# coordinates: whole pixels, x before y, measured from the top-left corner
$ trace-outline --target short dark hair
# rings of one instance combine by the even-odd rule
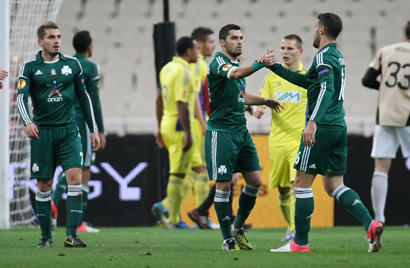
[[[58,25],[55,23],[51,21],[48,21],[40,26],[37,31],[37,37],[40,39],[44,39],[44,38],[46,34],[46,30],[51,29],[59,29]]]
[[[80,31],[76,33],[73,38],[73,45],[77,53],[82,53],[86,52],[89,45],[91,44],[92,40],[91,36],[89,32],[90,31]]]
[[[406,25],[405,30],[406,38],[409,39],[410,39],[410,21],[408,21]]]
[[[219,39],[226,41],[227,36],[229,35],[229,31],[232,30],[241,30],[241,29],[238,25],[234,24],[228,24],[221,28],[219,32]]]
[[[302,40],[298,35],[294,34],[288,34],[290,35],[286,35],[284,38],[284,39],[291,40],[295,40],[297,44],[297,46],[300,50],[302,48],[303,42]]]
[[[200,27],[194,29],[191,35],[195,40],[200,41],[204,43],[205,43],[208,36],[214,33],[210,28]]]
[[[342,30],[342,22],[341,18],[337,15],[333,13],[322,13],[318,15],[319,25],[320,27],[324,27],[326,31],[325,32],[326,36],[327,36],[333,40],[337,40],[336,39]]]
[[[185,37],[181,37],[177,42],[176,47],[177,52],[179,56],[183,56],[186,52],[188,49],[192,49],[194,45],[193,43],[194,39],[192,37],[184,36]]]

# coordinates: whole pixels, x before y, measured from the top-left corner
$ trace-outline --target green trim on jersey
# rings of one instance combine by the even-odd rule
[[[223,54],[219,52],[217,52],[214,59],[210,62],[208,73],[208,78],[211,114],[207,123],[207,131],[214,131],[239,132],[247,131],[244,104],[245,106],[245,94],[246,82],[245,78],[237,79],[230,79],[229,76],[232,70],[240,66],[240,62],[233,62]]]
[[[345,61],[342,55],[337,49],[336,43],[330,43],[318,51],[309,70],[305,75],[290,71],[279,64],[272,65],[271,70],[283,78],[296,85],[308,89],[308,99],[309,109],[308,120],[312,120],[316,121],[318,125],[318,129],[337,130],[346,131],[347,127],[344,119],[345,113],[343,106],[346,78],[346,70]]]
[[[77,53],[72,56],[78,59],[83,69],[84,83],[91,100],[95,116],[95,118],[98,128],[98,132],[105,132],[103,121],[102,111],[99,93],[100,71],[99,66],[88,60],[82,53]],[[78,99],[76,99],[74,105],[76,115],[83,116],[82,110]]]
[[[41,55],[41,51],[39,51],[36,56],[22,63],[19,76],[18,86],[17,101],[19,112],[25,126],[32,122],[29,115],[28,98],[30,95],[33,105],[33,122],[40,127],[50,127],[54,128],[63,127],[75,126],[74,113],[74,100],[78,98],[91,133],[97,132],[97,128],[94,117],[91,101],[84,85],[83,73],[81,65],[77,59],[60,53],[59,58],[52,62],[45,62]]]

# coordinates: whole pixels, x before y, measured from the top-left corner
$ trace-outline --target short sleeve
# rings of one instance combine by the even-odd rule
[[[187,103],[188,101],[188,97],[190,81],[190,74],[189,69],[181,66],[178,71],[176,75],[174,87],[175,101],[178,102],[182,102]]]
[[[381,61],[382,49],[380,49],[376,54],[373,60],[370,64],[369,67],[375,69],[373,70],[379,71],[381,66]]]
[[[230,74],[233,70],[237,68],[237,66],[235,66],[229,63],[226,63],[224,58],[220,56],[219,55],[211,65],[211,71],[214,75],[230,79]]]

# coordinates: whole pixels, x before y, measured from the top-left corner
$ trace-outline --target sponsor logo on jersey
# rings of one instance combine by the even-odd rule
[[[229,70],[232,66],[233,65],[226,65],[223,67],[223,71],[225,71]]]
[[[240,87],[241,88],[238,96],[238,101],[241,102],[245,102],[244,95],[245,97],[244,93],[245,95],[244,89],[242,85],[238,84]]]
[[[285,91],[275,91],[274,94],[274,99],[281,102],[301,102],[302,93],[297,91],[289,91],[291,92]]]
[[[69,66],[65,65],[64,67],[63,65],[62,71],[61,69],[62,74],[68,76],[68,74],[72,74],[72,70]]]
[[[26,84],[25,80],[21,79],[18,81],[18,89],[21,89],[25,87],[26,85]]]
[[[318,72],[318,74],[319,76],[324,74],[329,73],[329,69],[327,68],[324,69]]]
[[[34,74],[37,75],[42,75],[43,73],[39,70]]]

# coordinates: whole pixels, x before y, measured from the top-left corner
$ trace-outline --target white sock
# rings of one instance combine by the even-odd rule
[[[372,181],[371,192],[371,197],[373,209],[375,216],[375,220],[385,223],[385,219],[384,212],[387,194],[388,188],[388,175],[384,173],[375,171],[373,175]]]

